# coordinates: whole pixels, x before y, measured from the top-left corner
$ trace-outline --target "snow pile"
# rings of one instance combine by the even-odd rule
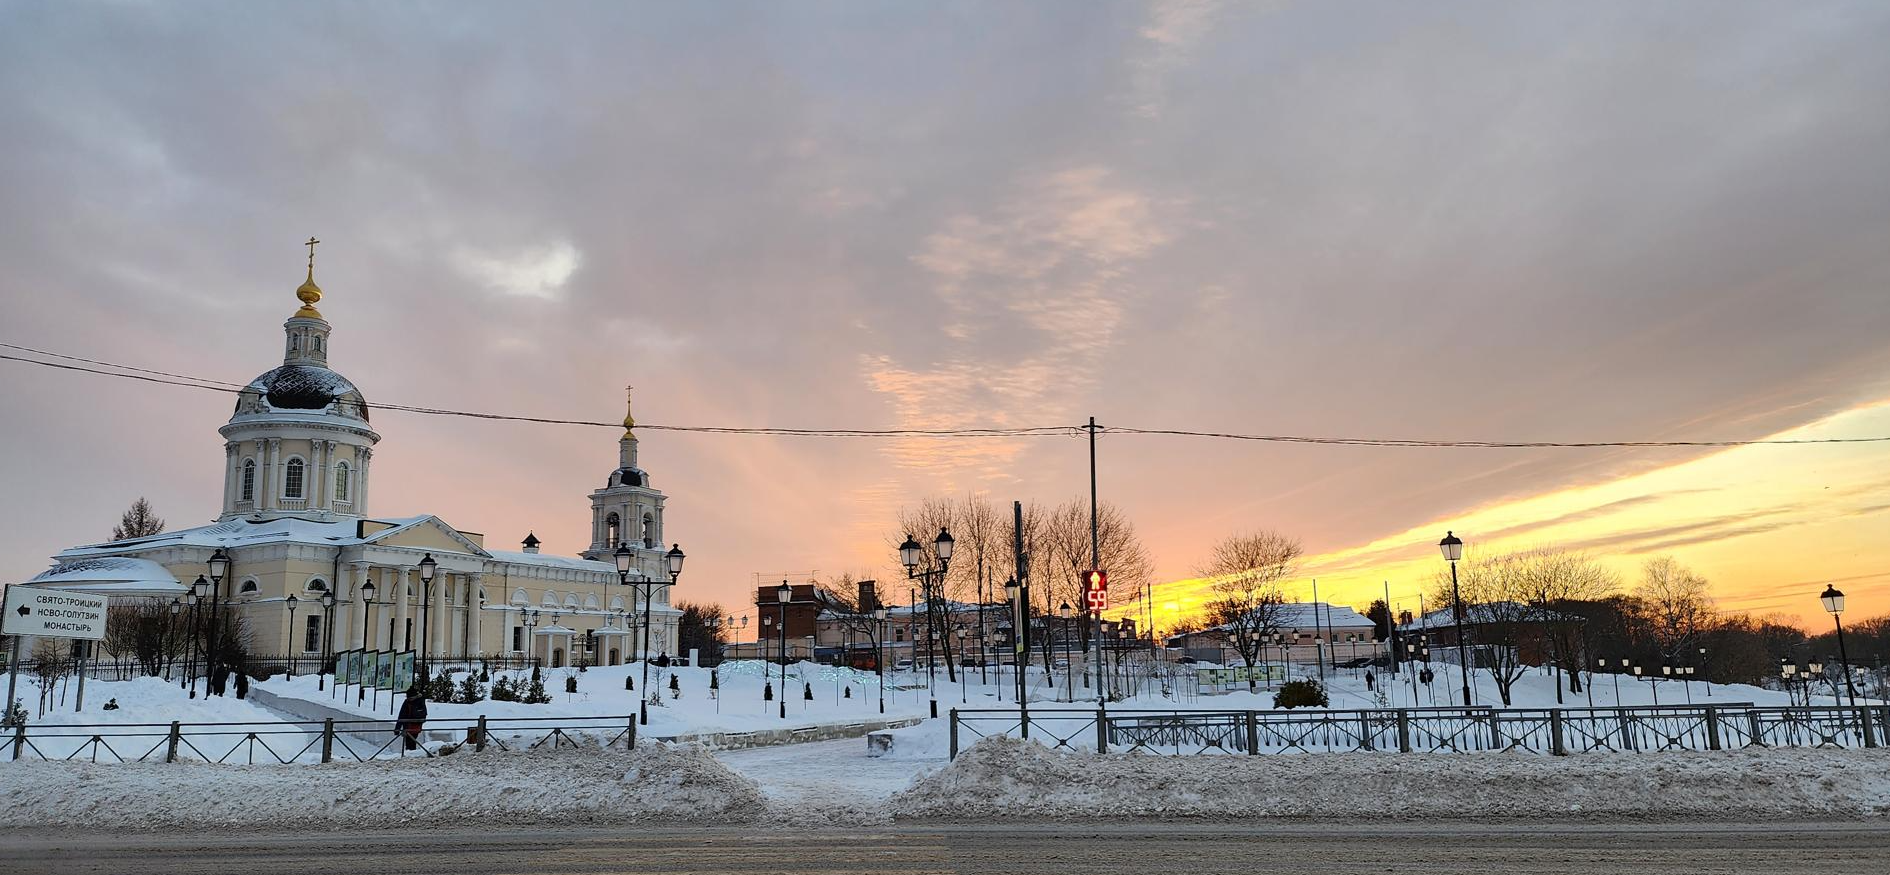
[[[1051,818],[1113,817],[1458,819],[1561,817],[1701,819],[1719,821],[1780,816],[1882,817],[1890,814],[1890,751],[1771,749],[1574,756],[1356,753],[1246,757],[1160,757],[1137,754],[1069,754],[1008,737],[980,741],[946,768],[922,776],[891,800],[894,817],[972,820],[997,816]]]
[[[721,823],[750,822],[762,815],[763,799],[755,784],[695,747],[648,744],[631,751],[593,747],[508,753],[494,750],[353,764],[245,766],[153,763],[11,762],[0,766],[0,828],[52,826],[128,830],[280,828],[284,823],[320,829],[367,829],[442,822],[513,826],[670,821]]]

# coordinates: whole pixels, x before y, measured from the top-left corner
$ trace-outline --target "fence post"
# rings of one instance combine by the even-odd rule
[[[1258,717],[1256,711],[1248,710],[1245,714],[1245,729],[1247,753],[1251,755],[1259,754],[1258,745]]]
[[[949,715],[949,759],[955,760],[958,752],[959,717],[957,709],[951,709]]]
[[[16,725],[13,742],[13,752],[12,759],[17,760],[21,758],[22,753],[25,742],[26,728],[26,723],[23,721]],[[8,707],[11,707],[11,703],[8,703]]]
[[[487,727],[486,716],[482,714],[478,717],[475,731],[474,744],[474,752],[481,752],[485,749]],[[633,720],[627,739],[627,746],[634,749],[635,730]]]
[[[1719,710],[1716,706],[1708,706],[1705,710],[1705,718],[1707,733],[1708,749],[1716,751],[1722,749],[1722,743]]]
[[[1367,751],[1374,750],[1373,734],[1374,730],[1371,718],[1371,711],[1361,710],[1359,714],[1361,729],[1361,749]]]
[[[1492,750],[1501,751],[1505,749],[1503,738],[1498,718],[1499,711],[1493,708],[1487,712],[1490,726],[1490,738],[1492,746]]]
[[[1553,756],[1567,756],[1564,733],[1564,714],[1563,709],[1550,709],[1551,751]]]
[[[334,739],[334,718],[325,718],[322,732],[321,755],[321,762],[325,764],[332,762],[333,756],[332,752]]]
[[[629,734],[628,738],[629,748],[634,750],[637,742],[638,732],[637,715],[632,714],[629,718]],[[485,723],[485,718],[483,714],[480,718],[482,729]]]
[[[1870,719],[1870,710],[1868,706],[1859,709],[1860,725],[1861,732],[1863,736],[1865,747],[1872,748],[1877,747],[1877,740]]]
[[[1408,709],[1399,708],[1396,715],[1398,741],[1400,753],[1408,753],[1412,751],[1410,727],[1410,718]]]
[[[1107,753],[1107,715],[1105,710],[1099,708],[1096,713],[1096,748],[1098,754]]]
[[[1761,724],[1757,711],[1749,708],[1747,712],[1752,746],[1767,746],[1761,737]]]
[[[165,760],[166,764],[176,762],[181,736],[180,721],[171,721],[167,744],[167,750]]]

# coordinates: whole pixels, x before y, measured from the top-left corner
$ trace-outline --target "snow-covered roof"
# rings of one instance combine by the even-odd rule
[[[1583,619],[1575,615],[1539,608],[1512,601],[1468,605],[1465,609],[1466,621],[1471,625],[1513,622],[1538,622],[1579,621]],[[1443,608],[1416,618],[1410,623],[1400,625],[1400,629],[1412,629],[1425,630],[1437,628],[1450,628],[1456,625],[1453,608]]]
[[[107,595],[171,597],[181,596],[188,588],[156,562],[135,557],[106,556],[62,561],[26,582],[30,585]]]
[[[1353,608],[1320,602],[1286,603],[1275,606],[1271,627],[1277,630],[1290,630],[1310,631],[1316,628],[1342,630],[1373,629],[1376,625],[1373,620],[1359,613]],[[1230,623],[1201,630],[1205,632],[1223,631]]]
[[[560,568],[590,572],[616,574],[616,569],[614,563],[540,553],[529,553],[521,551],[489,551],[492,558],[505,563]],[[640,571],[632,569],[632,577],[642,576]]]

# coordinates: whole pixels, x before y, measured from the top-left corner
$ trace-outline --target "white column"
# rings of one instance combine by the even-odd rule
[[[435,589],[429,621],[428,637],[432,639],[428,644],[432,655],[446,655],[449,651],[450,633],[454,623],[448,595],[450,587],[454,586],[454,576],[449,574],[435,581]]]
[[[359,447],[356,451],[356,466],[358,470],[353,498],[353,512],[365,516],[368,512],[369,467],[372,454],[372,450],[366,447]]]
[[[409,593],[413,584],[406,567],[391,568],[392,583],[390,592],[396,601],[394,608],[394,623],[389,646],[393,648],[405,649],[411,642],[411,636],[407,634],[407,625],[411,618],[411,613]]]
[[[333,594],[336,602],[330,619],[331,627],[325,631],[332,650],[336,652],[351,649],[351,630],[354,605],[343,603],[354,599],[359,583],[356,566],[350,565],[342,568],[333,584]]]

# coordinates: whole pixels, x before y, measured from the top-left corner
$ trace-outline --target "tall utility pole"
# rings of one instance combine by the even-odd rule
[[[1092,548],[1092,571],[1100,571],[1096,454],[1096,436],[1099,427],[1092,415],[1087,424],[1089,452],[1090,496],[1090,520]],[[1107,695],[1102,664],[1102,623],[1100,609],[1091,609],[1093,620],[1093,637],[1096,649],[1096,676],[1099,710],[1106,711]]]
[[[1023,520],[1021,501],[1013,501],[1013,531],[1014,569],[1018,592],[1012,604],[1016,692],[1019,706],[1022,737],[1027,740],[1029,731],[1027,685],[1025,678],[1028,670],[1029,647],[1028,630],[1029,581],[1024,551],[1022,530]]]

